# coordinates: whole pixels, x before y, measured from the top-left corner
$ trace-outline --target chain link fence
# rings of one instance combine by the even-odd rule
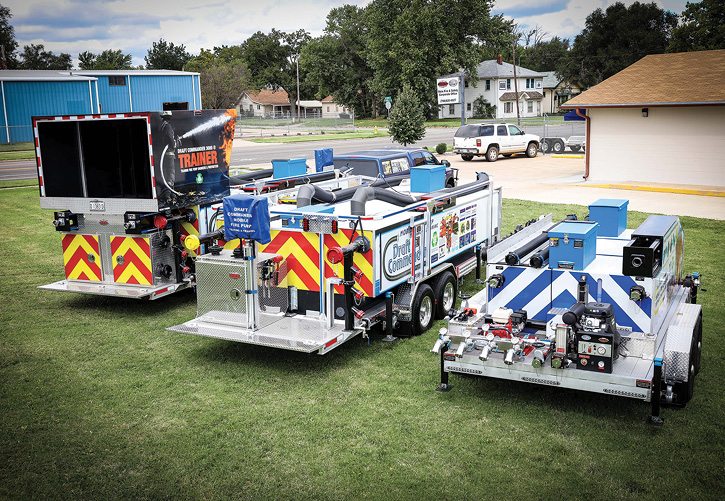
[[[30,151],[34,151],[33,131],[32,126],[28,125],[29,126],[0,126],[0,152],[7,152]]]
[[[243,112],[238,115],[236,125],[236,137],[260,137],[323,134],[327,132],[356,131],[354,114],[340,113],[336,114],[330,113],[321,113],[317,110],[301,110],[300,117],[297,117],[296,113],[286,112],[271,112],[263,116],[256,116]]]
[[[556,153],[581,153],[585,148],[585,135],[586,127],[584,121],[571,121],[565,122],[562,115],[545,115],[537,117],[523,117],[519,119],[513,118],[504,119],[500,118],[471,119],[466,122],[472,124],[508,123],[517,125],[527,133],[534,134],[542,138],[541,152],[545,154]]]

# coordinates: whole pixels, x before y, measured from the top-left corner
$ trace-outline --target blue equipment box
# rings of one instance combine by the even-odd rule
[[[628,200],[620,199],[600,199],[589,205],[589,220],[599,222],[599,227],[597,231],[598,236],[603,237],[617,237],[623,233],[626,229],[627,223],[627,212]]]
[[[589,221],[567,221],[560,223],[548,231],[549,243],[549,267],[555,269],[564,269],[583,270],[596,258],[596,244],[598,223]]]
[[[280,159],[272,160],[273,168],[273,178],[276,179],[297,176],[301,176],[305,175],[307,170],[306,163],[306,159],[302,158],[297,159]]]
[[[303,229],[303,220],[304,218],[303,214],[318,214],[322,215],[329,214],[334,214],[334,206],[322,205],[311,205],[303,207],[287,209],[288,214],[281,215],[282,226],[288,228]]]
[[[439,190],[445,187],[445,165],[421,165],[410,168],[411,186],[411,192],[422,193],[427,193]]]

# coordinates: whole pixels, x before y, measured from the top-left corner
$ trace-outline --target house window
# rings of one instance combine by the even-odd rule
[[[490,91],[490,81],[488,78],[486,81],[486,86],[485,90],[488,91]]]
[[[499,83],[499,90],[506,90],[506,85],[508,84],[504,81],[502,79]]]
[[[249,106],[249,111],[253,111],[253,106],[251,103]]]
[[[511,79],[507,79],[506,84],[506,90],[510,90],[511,88]]]
[[[327,112],[330,112],[330,106],[327,106]]]
[[[257,110],[260,110],[260,105],[257,105]]]
[[[527,112],[529,113],[533,113],[533,106],[534,102],[532,101],[528,101],[527,104]]]
[[[507,113],[512,113],[513,111],[513,103],[509,101],[508,101],[504,103],[504,112]]]
[[[471,109],[471,103],[467,103],[466,107],[467,111],[471,111],[472,107]]]
[[[468,88],[469,86],[469,81],[467,80],[465,80],[464,85],[465,88]]]
[[[455,115],[455,105],[449,105],[449,115]]]
[[[126,86],[126,76],[122,76],[114,75],[113,76],[109,76],[109,86]]]

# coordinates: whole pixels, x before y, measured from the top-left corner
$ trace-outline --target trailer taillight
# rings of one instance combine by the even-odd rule
[[[302,225],[303,230],[305,231],[309,231],[309,221],[307,218],[303,218]]]
[[[338,221],[333,219],[331,223],[331,229],[332,233],[337,233],[338,231]]]

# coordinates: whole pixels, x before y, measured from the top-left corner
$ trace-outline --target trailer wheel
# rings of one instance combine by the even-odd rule
[[[542,140],[541,145],[541,151],[544,153],[548,153],[551,149],[551,144],[549,138]]]
[[[412,304],[412,309],[411,334],[415,336],[419,335],[428,330],[432,325],[435,315],[435,301],[432,288],[427,284],[423,284],[418,289]]]
[[[581,148],[579,145],[571,145],[570,148],[573,152],[579,152]]]
[[[466,161],[470,161],[473,159],[474,155],[470,154],[461,154],[461,156],[462,160]]]
[[[564,149],[564,145],[563,141],[559,140],[554,140],[552,146],[552,151],[557,154],[562,152]]]
[[[433,293],[436,301],[435,312],[435,319],[441,319],[448,315],[449,310],[453,309],[457,295],[457,280],[454,274],[448,270],[438,275],[433,285]]]
[[[497,147],[495,146],[491,146],[487,149],[486,156],[487,160],[490,162],[494,162],[498,159],[499,151]]]

